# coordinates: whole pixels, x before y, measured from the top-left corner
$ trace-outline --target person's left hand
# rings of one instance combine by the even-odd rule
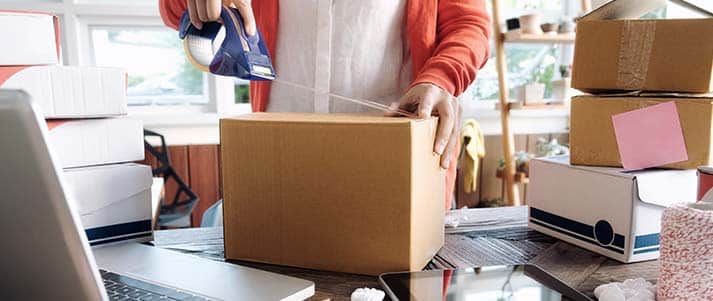
[[[440,164],[442,168],[447,169],[450,163],[454,158],[455,154],[456,144],[458,140],[458,127],[461,110],[457,100],[454,96],[434,84],[426,83],[420,83],[410,88],[400,100],[398,105],[399,109],[417,113],[422,118],[426,118],[433,115],[439,116],[439,121],[435,139],[433,151],[441,156]]]

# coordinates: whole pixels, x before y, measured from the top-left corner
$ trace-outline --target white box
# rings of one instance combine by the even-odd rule
[[[619,168],[571,166],[567,156],[533,159],[530,164],[530,182],[528,186],[529,226],[533,229],[581,247],[625,263],[656,259],[659,255],[659,239],[661,214],[664,208],[674,203],[696,201],[697,185],[696,170],[648,170],[633,172],[627,172]]]
[[[48,13],[36,12],[8,11],[0,11],[0,46],[0,66],[33,65],[39,65],[58,64],[60,55],[59,32],[59,21],[57,17]]]
[[[143,127],[140,120],[129,118],[109,118],[107,119],[58,120],[48,120],[47,124],[49,129],[48,144],[60,166],[64,168],[84,167],[88,166],[139,161],[144,159]]]
[[[25,90],[40,107],[45,118],[84,118],[118,116],[127,114],[126,72],[118,68],[95,67],[57,66],[20,66],[18,67],[0,67],[0,88]]]
[[[132,239],[145,239],[151,235],[152,227],[151,192],[152,178],[151,167],[143,165],[128,163],[129,164],[108,165],[64,170],[64,181],[69,199],[75,202],[75,207],[79,212],[80,218],[89,240],[92,245]]]

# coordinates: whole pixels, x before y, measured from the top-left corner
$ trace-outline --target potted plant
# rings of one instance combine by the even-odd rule
[[[561,79],[552,81],[552,93],[553,103],[569,105],[571,101],[572,92],[570,75],[571,73],[571,65],[560,65],[560,70]]]

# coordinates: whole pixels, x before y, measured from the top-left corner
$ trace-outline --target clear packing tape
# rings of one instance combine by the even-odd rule
[[[645,86],[648,70],[648,66],[655,37],[656,29],[656,24],[654,20],[625,20],[623,26],[620,41],[620,48],[618,57],[617,86],[622,89],[629,90],[640,90]]]
[[[678,204],[665,209],[662,216],[661,246],[659,262],[660,266],[660,272],[657,284],[657,300],[713,300],[713,189],[706,194],[701,202],[689,204]]]

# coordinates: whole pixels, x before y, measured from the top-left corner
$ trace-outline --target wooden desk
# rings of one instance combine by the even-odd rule
[[[447,227],[445,245],[426,269],[467,267],[527,263],[534,263],[563,280],[570,285],[591,296],[594,288],[600,284],[632,278],[641,277],[655,283],[658,273],[658,265],[656,261],[628,264],[622,264],[591,252],[557,240],[531,230],[527,228],[527,207],[506,207],[508,208],[474,209],[454,211],[449,215],[461,221],[457,228]],[[309,300],[348,300],[352,291],[360,287],[380,288],[376,277],[329,272],[244,262],[235,262],[239,264],[310,280],[316,283],[316,295]],[[154,244],[160,247],[178,250],[214,260],[223,260],[223,235],[222,228],[194,228],[190,229],[156,231]]]

